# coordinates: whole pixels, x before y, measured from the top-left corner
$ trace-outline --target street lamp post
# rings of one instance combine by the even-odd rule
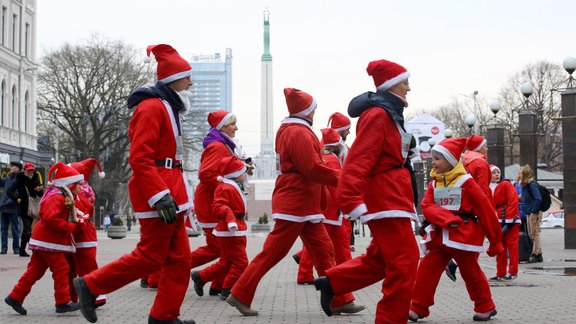
[[[474,133],[473,128],[476,122],[476,118],[475,115],[471,114],[467,116],[464,121],[465,121],[465,123],[469,128],[469,136],[470,136]]]
[[[574,86],[574,79],[572,75],[576,69],[576,58],[570,57],[564,60],[563,65],[564,69],[568,72],[569,76],[566,89],[561,92],[562,126],[563,154],[563,177],[564,181],[563,202],[565,222],[564,233],[564,243],[566,249],[576,249],[576,149],[576,125],[575,121],[576,117],[576,89]]]
[[[487,126],[487,136],[488,158],[488,162],[497,166],[503,172],[505,171],[505,167],[504,154],[505,147],[504,143],[505,127],[496,117],[501,108],[501,103],[497,100],[493,100],[490,104],[490,108],[494,115],[493,119]],[[503,178],[506,174],[502,174]]]
[[[519,125],[520,153],[520,165],[522,166],[528,164],[532,169],[536,178],[537,178],[537,124],[538,125],[536,113],[530,109],[529,102],[529,98],[533,92],[533,86],[528,82],[524,82],[520,88],[521,92],[525,98],[525,102],[523,108],[519,113]]]

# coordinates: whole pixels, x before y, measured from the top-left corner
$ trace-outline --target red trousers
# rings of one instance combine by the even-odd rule
[[[504,252],[496,256],[497,270],[496,276],[502,277],[507,274],[516,275],[518,274],[519,255],[518,247],[520,226],[516,224],[514,225],[508,225],[509,229],[503,234],[502,239],[502,244],[504,248]],[[506,271],[508,266],[508,272]]]
[[[448,263],[452,258],[458,264],[461,275],[465,283],[470,298],[474,303],[474,311],[480,313],[486,312],[496,309],[492,299],[489,284],[478,262],[479,253],[475,252],[465,251],[447,247],[440,242],[442,237],[438,236],[428,243],[429,253],[420,261],[410,309],[425,317],[430,315],[429,307],[433,305],[435,292],[439,281],[444,272]]]
[[[367,248],[366,253],[325,271],[335,294],[341,294],[358,290],[385,279],[382,284],[383,298],[378,302],[376,312],[376,323],[406,323],[408,319],[409,306],[418,265],[419,251],[411,226],[411,220],[407,218],[385,218],[368,221],[368,225],[372,234],[372,239]]]
[[[350,234],[349,229],[344,226],[344,221],[350,222],[344,218],[342,226],[340,226],[324,223],[326,229],[331,240],[334,250],[335,264],[338,265],[352,259],[350,251]],[[297,282],[308,282],[313,281],[314,277],[313,272],[313,265],[309,254],[305,247],[299,253],[300,261],[297,279]]]
[[[207,268],[200,271],[200,277],[203,282],[210,282],[217,278],[224,278],[222,288],[231,289],[248,265],[248,258],[246,252],[246,248],[247,240],[246,236],[241,236],[237,237],[217,237],[222,251],[222,255],[217,263],[213,264]]]
[[[150,312],[151,316],[159,320],[176,320],[180,314],[180,307],[183,301],[189,283],[190,269],[190,248],[187,234],[184,225],[183,213],[180,213],[176,221],[172,224],[166,224],[159,218],[140,219],[141,229],[141,237],[135,249],[131,252],[95,271],[84,277],[89,289],[96,295],[105,294],[116,290],[157,270],[162,269],[159,285],[154,303]]]
[[[278,219],[275,223],[274,227],[265,240],[262,251],[253,259],[233,287],[231,292],[240,302],[250,305],[252,302],[260,279],[275,265],[287,255],[297,238],[300,237],[308,250],[315,266],[320,275],[324,275],[325,270],[334,266],[334,255],[333,248],[325,228],[322,223],[300,222],[294,222]],[[332,307],[337,307],[354,300],[353,294],[339,294],[334,297]]]
[[[97,247],[90,247],[88,248],[77,248],[76,252],[72,254],[66,254],[66,258],[68,262],[70,270],[69,271],[69,278],[70,296],[72,301],[77,302],[78,299],[74,288],[72,283],[74,278],[84,276],[99,268],[98,267],[96,257]]]
[[[18,302],[23,303],[25,298],[30,292],[33,285],[42,278],[48,268],[52,273],[52,277],[54,281],[54,296],[56,305],[66,304],[71,301],[70,295],[68,278],[69,268],[64,252],[49,252],[36,250],[32,254],[25,272],[14,287],[9,296]]]
[[[202,246],[191,252],[191,269],[195,268],[210,262],[218,258],[222,258],[222,254],[220,244],[218,239],[212,232],[214,228],[202,228],[205,234],[206,240],[206,245]],[[225,274],[221,275],[212,279],[211,288],[214,289],[221,290]],[[225,264],[227,260],[218,260],[224,263]]]

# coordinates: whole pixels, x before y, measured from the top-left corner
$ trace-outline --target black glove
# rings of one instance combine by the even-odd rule
[[[156,210],[157,209],[159,216],[164,222],[168,224],[172,224],[176,220],[178,208],[174,200],[169,194],[165,194],[155,205]]]

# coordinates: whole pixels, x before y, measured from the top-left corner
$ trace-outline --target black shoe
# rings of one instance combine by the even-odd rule
[[[20,254],[19,253],[19,249],[15,249],[14,251],[13,249],[13,254],[16,255]]]
[[[1,254],[7,254],[7,249],[2,249],[0,253]]]
[[[24,307],[23,309],[22,303],[20,303],[9,296],[7,296],[4,300],[6,303],[7,304],[12,307],[14,311],[15,311],[21,315],[26,315],[27,313],[27,311]]]
[[[497,282],[502,281],[506,278],[505,277],[499,276],[496,276],[492,277],[488,280],[492,282]]]
[[[73,284],[78,297],[81,311],[83,315],[89,322],[94,323],[97,321],[97,316],[95,310],[95,306],[96,297],[90,290],[87,286],[85,281],[83,277],[73,279]]]
[[[214,288],[210,288],[209,291],[209,295],[212,296],[219,296],[222,292],[222,290]]]
[[[24,250],[20,250],[19,252],[19,256],[22,257],[30,257],[30,255]]]
[[[445,273],[451,280],[455,282],[457,278],[456,275],[456,271],[458,267],[458,265],[452,260],[450,260],[450,261],[446,267],[445,269]]]
[[[184,321],[179,319],[173,320],[158,320],[149,315],[148,322],[148,324],[193,324],[197,323],[193,320],[188,320]]]
[[[528,263],[537,263],[538,261],[538,257],[536,255],[532,254],[529,258]]]
[[[80,309],[80,305],[79,303],[69,302],[66,304],[56,305],[56,313],[63,313],[76,311]]]
[[[292,257],[297,264],[301,263],[300,262],[300,258],[297,254],[293,254],[295,255],[292,255]]]
[[[535,257],[537,257],[537,262],[541,262],[539,263],[543,262],[543,258],[541,253]]]
[[[202,296],[204,295],[203,288],[205,284],[206,283],[202,282],[199,271],[192,271],[191,276],[191,278],[194,283],[194,289],[198,296]]]
[[[229,288],[225,288],[221,290],[220,299],[222,300],[226,300],[228,296],[229,296],[231,292],[230,293],[231,289]]]
[[[333,292],[328,279],[325,275],[314,280],[314,284],[317,290],[319,290],[321,294],[321,306],[323,310],[327,316],[333,316],[333,311],[331,305],[333,298]]]
[[[143,288],[148,288],[149,286],[148,281],[145,279],[141,279],[140,283],[140,287]]]
[[[297,282],[298,285],[313,285],[314,283],[314,281],[305,281],[301,282]]]
[[[473,320],[476,321],[489,321],[493,316],[497,315],[497,313],[496,309],[493,310],[488,312],[482,313],[475,313],[474,317],[473,315]]]

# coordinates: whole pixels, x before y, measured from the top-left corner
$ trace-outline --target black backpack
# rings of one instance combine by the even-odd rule
[[[551,196],[550,192],[546,187],[541,185],[537,183],[540,193],[542,200],[540,207],[540,211],[544,212],[548,210],[550,210],[549,209],[551,205]]]

